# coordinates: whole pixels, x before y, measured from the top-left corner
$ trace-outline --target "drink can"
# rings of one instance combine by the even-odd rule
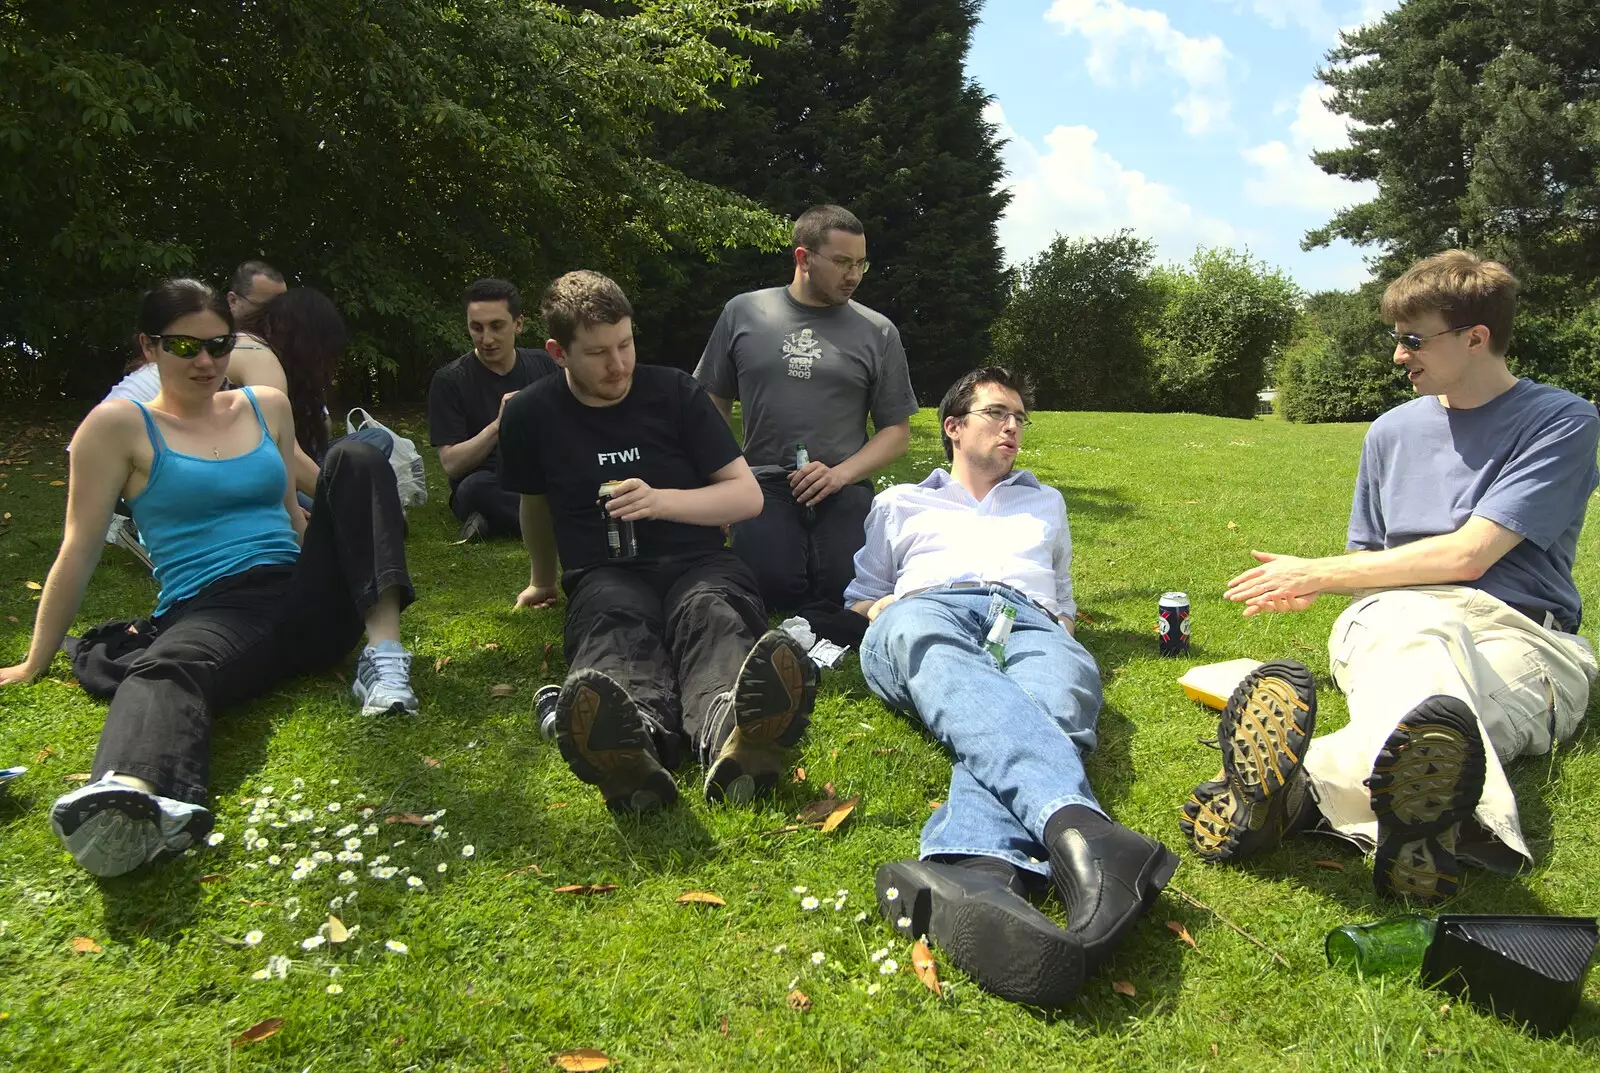
[[[1160,597],[1158,605],[1158,627],[1160,655],[1164,657],[1174,657],[1188,654],[1190,647],[1190,605],[1188,596],[1182,592],[1166,592]]]
[[[600,508],[605,527],[607,546],[607,557],[612,560],[630,560],[638,556],[638,545],[634,522],[630,520],[620,520],[611,516],[606,507],[606,503],[614,494],[620,482],[606,482],[599,487]]]

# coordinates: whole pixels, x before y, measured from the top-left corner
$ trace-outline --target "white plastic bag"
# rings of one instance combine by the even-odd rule
[[[394,444],[389,460],[396,477],[402,507],[409,508],[423,505],[428,501],[424,465],[413,441],[399,435],[379,421],[362,408],[358,407],[351,410],[347,416],[347,433],[352,434],[364,429],[377,429],[388,435]]]

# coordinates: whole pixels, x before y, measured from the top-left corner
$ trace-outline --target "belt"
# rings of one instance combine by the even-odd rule
[[[1537,609],[1508,603],[1511,608],[1546,629],[1567,634],[1577,634],[1581,623],[1569,625],[1557,619],[1553,611]]]
[[[926,586],[903,594],[902,599],[941,589],[969,589],[990,588],[1002,590],[1015,598],[1032,606],[1052,620],[1059,622],[1057,614],[1037,600],[1012,586],[1003,583],[986,581],[960,581],[942,584]]]

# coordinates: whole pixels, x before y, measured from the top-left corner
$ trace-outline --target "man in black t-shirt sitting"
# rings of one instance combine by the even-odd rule
[[[501,486],[498,444],[501,417],[506,399],[531,383],[560,370],[545,350],[516,347],[515,340],[523,325],[518,288],[504,279],[480,279],[466,289],[463,298],[473,349],[435,372],[429,391],[430,442],[439,449],[440,462],[451,482],[450,507],[462,524],[458,538],[475,543],[492,535],[518,534],[518,496]]]
[[[569,672],[555,706],[555,730],[561,753],[579,779],[597,785],[614,811],[642,811],[673,803],[679,794],[671,775],[688,745],[706,766],[704,790],[707,799],[745,801],[774,788],[787,766],[785,749],[797,742],[809,721],[818,675],[807,655],[785,632],[767,630],[766,613],[750,568],[725,548],[722,527],[759,513],[763,494],[723,419],[702,387],[676,368],[635,364],[631,304],[616,283],[599,273],[580,271],[561,276],[547,289],[541,307],[551,337],[546,346],[565,374],[544,379],[505,404],[500,433],[503,485],[521,496],[520,528],[531,560],[530,585],[517,597],[517,607],[546,607],[555,603],[558,552],[568,604],[563,637]]]

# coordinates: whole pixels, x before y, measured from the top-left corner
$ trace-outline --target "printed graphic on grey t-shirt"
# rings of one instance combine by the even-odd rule
[[[822,349],[813,329],[807,328],[797,333],[790,333],[782,347],[788,366],[787,372],[790,377],[801,379],[811,379],[813,363],[822,357]]]

